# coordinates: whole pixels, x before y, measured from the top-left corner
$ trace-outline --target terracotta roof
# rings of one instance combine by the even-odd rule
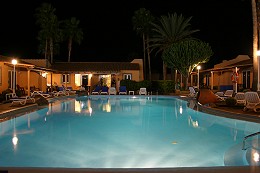
[[[221,68],[214,68],[202,70],[199,72],[203,72],[218,71],[229,71],[236,67],[243,68],[243,67],[247,68],[248,67],[253,66],[253,61],[251,57],[250,59],[246,60],[245,60],[231,64]]]
[[[253,65],[253,60],[251,57],[250,59],[241,61],[236,63],[231,64],[225,67],[228,67],[233,66],[231,67],[238,66],[244,66]]]
[[[0,55],[0,62],[3,62],[10,63],[10,65],[13,59],[17,59],[18,62],[22,64],[34,65],[30,63],[28,63],[18,58],[9,57]]]
[[[117,72],[121,70],[139,70],[140,68],[138,63],[122,62],[60,62],[52,65],[50,68],[54,70],[66,72]]]

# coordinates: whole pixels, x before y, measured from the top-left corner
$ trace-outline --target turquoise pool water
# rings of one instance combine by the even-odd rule
[[[187,102],[174,97],[160,96],[89,96],[61,101],[57,100],[50,104],[48,108],[43,109],[0,123],[0,167],[49,167],[72,168],[158,168],[181,167],[200,167],[223,166],[258,165],[259,161],[252,161],[252,157],[255,157],[255,153],[259,153],[259,140],[256,136],[247,140],[246,145],[247,150],[242,150],[242,143],[245,136],[260,131],[260,124],[256,123],[238,120],[219,117],[195,111],[193,103],[187,104]]]

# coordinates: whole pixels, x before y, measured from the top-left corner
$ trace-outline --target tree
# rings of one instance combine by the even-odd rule
[[[68,62],[70,62],[71,58],[72,43],[73,41],[79,44],[80,44],[83,38],[83,32],[81,28],[79,28],[79,23],[81,22],[74,17],[71,17],[73,18],[63,21],[64,27],[63,29],[64,39],[67,39],[68,41]]]
[[[36,9],[35,18],[36,16],[36,24],[39,25],[40,29],[38,36],[38,40],[40,41],[40,45],[39,49],[43,47],[42,45],[44,45],[44,50],[40,50],[40,52],[44,52],[47,66],[48,64],[48,60],[50,60],[52,64],[53,63],[53,59],[54,47],[55,44],[61,41],[62,36],[59,27],[60,22],[59,22],[57,17],[55,14],[56,9],[50,4],[48,3],[42,3],[41,6]]]
[[[186,39],[191,39],[191,34],[192,34],[200,30],[191,30],[190,27],[190,21],[193,17],[185,18],[181,15],[183,14],[177,15],[177,13],[173,13],[175,14],[168,14],[168,16],[163,16],[159,19],[158,24],[156,23],[152,23],[153,27],[152,29],[153,33],[150,39],[151,44],[150,45],[152,51],[156,49],[157,49],[156,54],[160,52],[163,53],[163,51],[169,47],[174,43],[176,43],[182,41]],[[163,63],[164,67],[163,68],[163,75],[164,81],[166,78],[166,68],[165,63]]]
[[[213,54],[212,50],[208,43],[203,42],[197,39],[192,39],[194,40],[185,40],[173,44],[169,47],[163,52],[162,57],[163,61],[168,65],[166,66],[172,67],[178,70],[186,79],[185,88],[188,89],[188,80],[190,75],[194,68],[198,66],[198,64],[202,63],[206,63]]]
[[[252,0],[251,2],[252,6],[252,11],[253,27],[253,79],[252,88],[255,92],[257,90],[258,78],[258,63],[257,58],[258,40],[258,26],[257,13],[257,9],[256,0]],[[259,0],[258,1],[258,6],[260,2]]]
[[[149,36],[151,28],[151,23],[153,22],[154,18],[151,14],[149,10],[147,10],[144,8],[140,8],[140,9],[134,12],[134,16],[132,18],[133,28],[141,37],[142,35],[143,43],[143,48],[144,58],[143,56],[144,62],[144,69],[145,79],[146,77],[146,52],[147,54],[148,62],[149,76],[149,80],[151,80],[151,70],[150,57],[149,40]]]

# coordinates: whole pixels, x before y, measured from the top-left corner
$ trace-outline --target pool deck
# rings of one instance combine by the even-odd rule
[[[5,120],[7,118],[15,116],[26,113],[27,112],[31,112],[36,110],[39,109],[38,105],[36,103],[32,104],[27,104],[23,106],[18,105],[16,106],[12,106],[11,103],[3,103],[5,104],[0,104],[0,122]]]
[[[76,169],[70,168],[67,169],[61,168],[12,168],[8,167],[0,168],[0,173],[36,173],[34,172],[41,173],[234,173],[232,172],[241,173],[260,173],[260,166],[254,166],[228,167],[205,167],[171,168],[136,168],[138,169],[132,168],[133,169],[127,168],[120,169],[112,168],[114,169],[105,168],[99,169],[101,168],[80,168]],[[197,110],[211,114],[232,118],[250,121],[260,123],[260,113],[256,113],[252,111],[243,112],[243,109],[236,109],[225,107],[227,108],[211,108],[200,105],[197,104]],[[31,112],[41,108],[41,106],[38,106],[36,103],[32,104],[27,104],[23,106],[17,105],[19,106],[11,106],[11,103],[0,104],[0,122],[4,121],[10,117],[18,116],[23,114],[27,112]],[[185,96],[180,98],[187,101],[191,99]]]
[[[213,108],[200,105],[197,104],[197,110],[203,112],[211,114],[218,116],[222,116],[230,118],[238,119],[260,123],[260,112],[255,112],[251,110],[244,112],[242,107],[240,108],[234,107],[223,107]],[[39,106],[35,103],[34,104],[18,105],[12,106],[11,103],[2,103],[4,104],[0,104],[0,123],[4,116],[5,117],[14,116],[18,114],[22,114],[27,112],[31,112],[41,108],[43,107]],[[193,98],[190,98],[185,95],[173,95],[178,97],[183,100],[188,101],[192,99]]]
[[[96,168],[80,168],[76,169],[70,168],[65,169],[63,168],[42,168],[44,169],[38,168],[9,168],[1,172],[1,167],[0,169],[0,173],[258,173],[260,172],[260,168],[256,166],[240,166],[242,167],[236,166],[238,167],[199,167],[171,168],[102,168],[104,169]]]
[[[245,111],[243,111],[243,106],[237,107],[220,106],[218,107],[210,107],[198,104],[197,102],[196,105],[193,109],[199,111],[214,115],[229,118],[242,120],[254,122],[260,123],[260,112],[255,112],[251,110]],[[186,101],[194,100],[193,98],[185,97],[186,96],[182,97],[179,98]]]

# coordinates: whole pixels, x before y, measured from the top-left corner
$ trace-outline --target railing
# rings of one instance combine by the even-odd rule
[[[250,137],[252,137],[260,134],[260,131],[246,136],[245,135],[243,142],[242,150],[246,150],[245,145],[246,140]]]

